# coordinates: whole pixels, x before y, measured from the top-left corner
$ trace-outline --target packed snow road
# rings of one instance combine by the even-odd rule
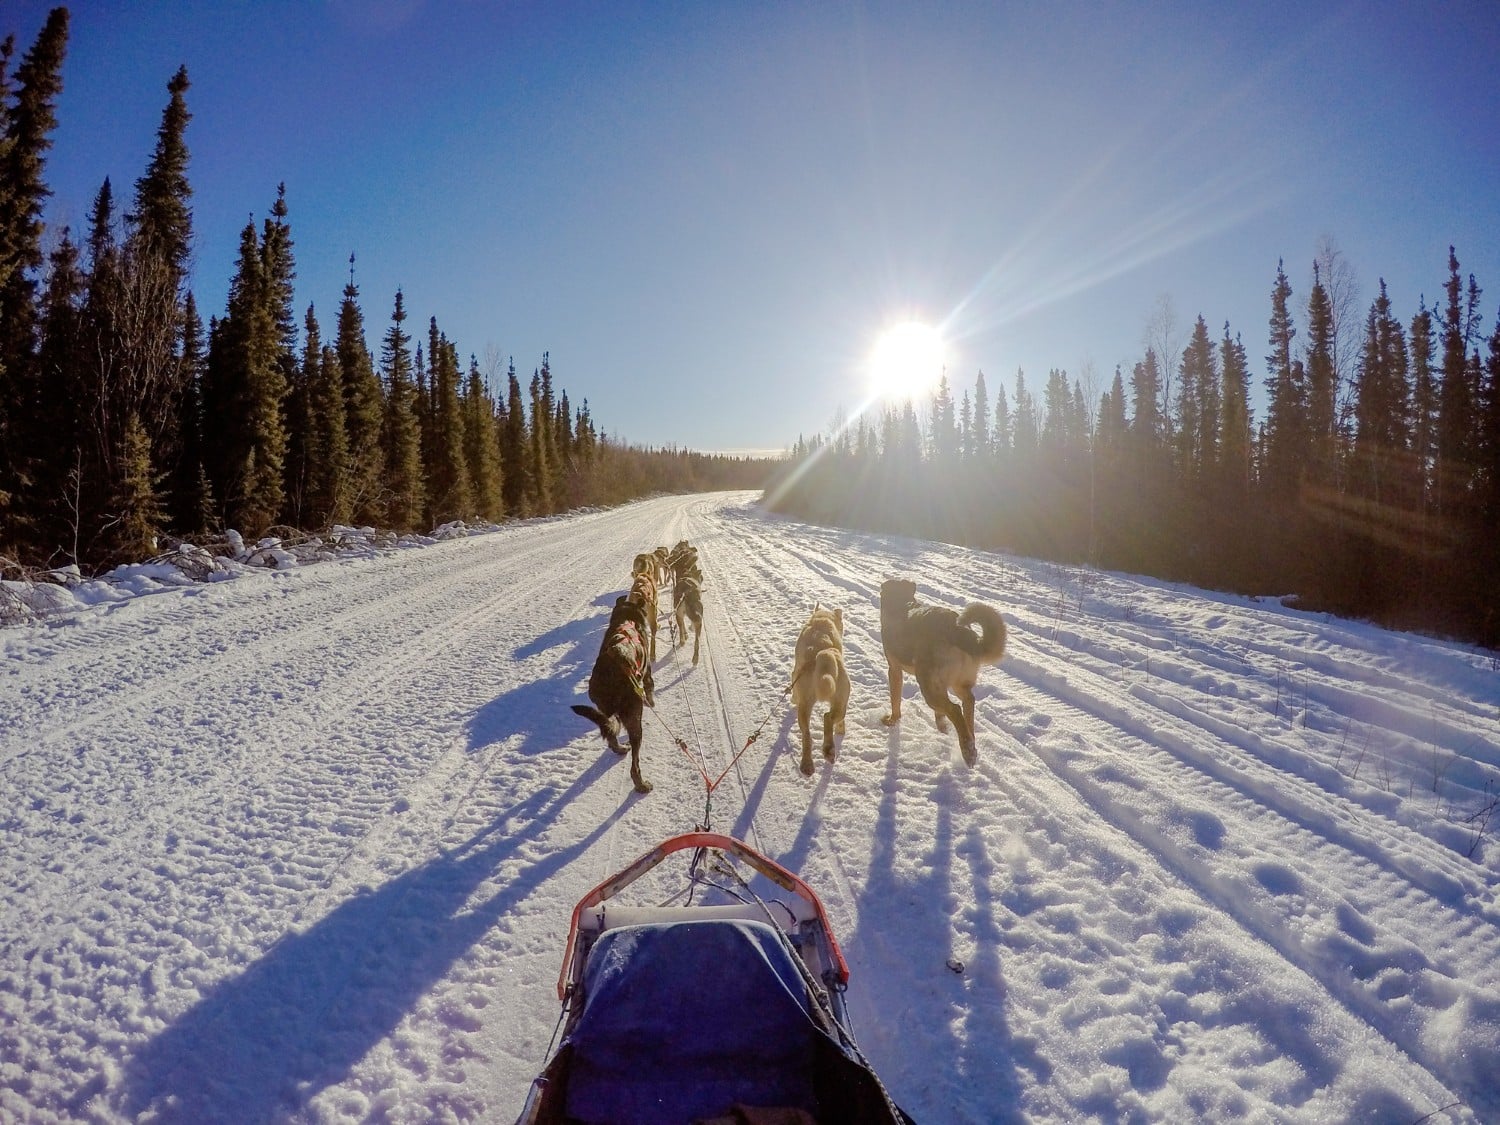
[[[0,634],[0,1120],[195,1121],[511,1120],[544,1059],[559,1015],[553,989],[569,914],[577,897],[655,842],[709,819],[800,873],[823,897],[850,962],[853,1032],[897,1101],[923,1123],[1100,1120],[1500,1120],[1500,815],[1485,817],[1500,789],[1500,674],[1485,653],[1252,601],[923,542],[816,528],[765,515],[743,494],[664,498],[361,559],[153,592]],[[643,757],[648,796],[570,704],[580,701],[607,616],[636,552],[687,538],[701,549],[707,616],[699,665],[662,630]],[[977,768],[967,769],[907,679],[904,720],[888,730],[877,604],[879,581],[896,572],[914,577],[925,601],[994,603],[1011,626],[1008,657],[979,680]],[[853,700],[837,763],[797,774],[795,722],[783,696],[796,633],[815,604],[842,608]],[[706,803],[704,779],[728,771]]]

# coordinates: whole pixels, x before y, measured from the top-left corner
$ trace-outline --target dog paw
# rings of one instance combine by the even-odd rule
[[[879,720],[881,724],[888,727],[896,725],[901,720],[899,715],[886,714],[881,716]]]
[[[653,788],[653,784],[642,778],[633,778],[634,788],[637,793],[644,794],[651,792]]]
[[[814,765],[810,756],[804,756],[801,760],[799,766],[799,770],[805,777],[811,777],[814,772]]]
[[[948,733],[950,725],[946,717],[939,715],[936,718],[936,725],[939,732],[944,733]]]
[[[615,754],[623,756],[628,752],[628,747],[617,743],[612,740],[609,743],[609,747]]]
[[[826,761],[831,763],[836,760],[836,750],[834,744],[828,743],[822,747],[822,756]]]
[[[971,769],[977,764],[977,747],[971,743],[961,746],[961,752],[964,763]]]

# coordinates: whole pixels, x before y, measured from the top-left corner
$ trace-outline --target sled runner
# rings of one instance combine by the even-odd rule
[[[803,1125],[911,1124],[911,1119],[892,1102],[850,1035],[843,994],[849,974],[820,900],[802,880],[735,838],[701,831],[670,838],[588,892],[573,911],[557,988],[563,1007],[561,1043],[531,1088],[517,1125],[690,1125],[752,1125],[761,1121]],[[611,900],[672,854],[692,850],[685,905],[627,906]],[[751,889],[743,868],[768,880],[791,897],[765,901]],[[692,904],[698,889],[725,902]]]

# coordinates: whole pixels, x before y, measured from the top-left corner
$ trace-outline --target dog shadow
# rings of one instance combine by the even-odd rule
[[[607,615],[599,614],[566,622],[538,636],[513,651],[517,662],[560,649],[548,673],[531,679],[496,696],[476,710],[468,725],[468,752],[473,753],[520,734],[518,752],[530,755],[558,749],[571,743],[584,729],[569,708],[581,700],[585,680],[597,654]]]
[[[889,961],[893,954],[928,983],[953,951],[953,921],[940,910],[912,911],[912,902],[938,903],[955,894],[992,911],[994,898],[988,884],[994,868],[981,839],[970,829],[960,842],[955,840],[955,815],[962,816],[968,798],[967,779],[943,769],[924,792],[900,775],[900,729],[894,726],[887,730],[887,762],[864,886],[856,895],[855,911],[860,927],[843,942],[850,963]],[[919,1059],[950,1058],[970,1074],[978,1089],[1005,1091],[1013,1096],[1001,1100],[1016,1108],[996,1121],[1020,1121],[1018,1064],[1044,1070],[1031,1044],[1016,1041],[1008,1027],[1000,952],[1005,938],[992,922],[982,922],[974,933],[975,947],[963,978],[954,976],[949,988],[924,986],[910,1016],[915,1026],[929,1029],[928,1037],[916,1051],[897,1034],[886,1031],[879,1014],[851,992],[851,1010],[857,1025],[876,1027],[877,1033],[863,1046],[899,1102],[902,1088],[922,1089]],[[903,799],[933,805],[936,813],[931,844],[920,865],[902,862],[899,805]],[[965,1036],[954,1035],[951,1017],[955,1003],[964,1011]],[[961,885],[959,867],[968,866],[966,885]],[[965,995],[965,979],[974,991]]]
[[[344,1080],[356,1064],[368,1054],[491,928],[601,838],[624,813],[629,797],[582,840],[544,856],[473,907],[470,902],[493,880],[501,865],[526,850],[523,842],[540,836],[577,797],[606,774],[610,762],[596,761],[563,792],[543,790],[524,800],[462,844],[370,890],[358,891],[305,931],[286,933],[239,975],[222,982],[124,1062],[121,1104],[126,1119],[137,1120],[154,1113],[171,1120],[265,1122],[294,1118],[317,1093]]]

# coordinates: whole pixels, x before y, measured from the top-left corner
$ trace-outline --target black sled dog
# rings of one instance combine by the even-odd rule
[[[701,634],[703,622],[703,607],[701,583],[697,577],[688,576],[675,580],[673,587],[673,608],[677,629],[677,643],[681,644],[685,640],[687,623],[691,623],[694,639],[692,663],[698,665]]]
[[[622,728],[628,737],[631,759],[630,774],[635,790],[643,794],[651,791],[652,785],[642,777],[639,758],[643,729],[643,709],[654,704],[654,683],[646,638],[649,627],[645,607],[626,596],[617,598],[603,642],[588,681],[588,694],[593,706],[578,704],[572,706],[573,711],[597,724],[610,749],[623,756],[627,749],[618,742]]]

